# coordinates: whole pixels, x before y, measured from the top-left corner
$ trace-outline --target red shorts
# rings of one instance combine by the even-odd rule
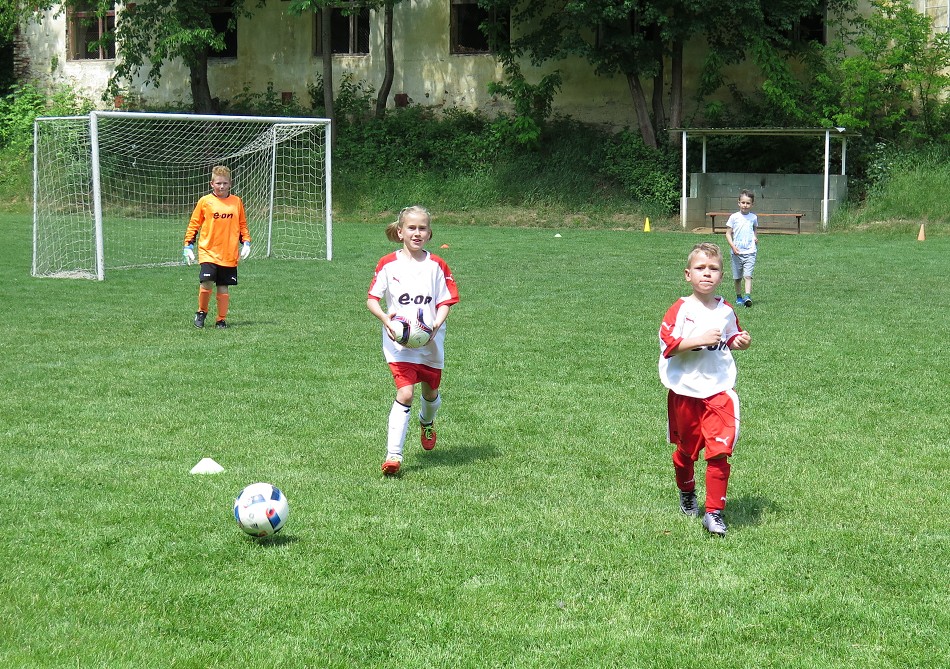
[[[415,385],[416,383],[423,382],[433,389],[438,389],[440,385],[442,370],[418,363],[398,362],[389,364],[395,383],[397,389],[407,386]]]
[[[698,460],[700,451],[705,449],[705,459],[709,460],[720,455],[732,456],[734,446],[738,440],[740,419],[738,395],[732,390],[728,390],[703,399],[679,395],[671,391],[668,394],[668,440],[694,461]]]

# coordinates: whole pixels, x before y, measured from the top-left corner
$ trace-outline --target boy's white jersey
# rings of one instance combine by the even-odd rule
[[[726,223],[727,228],[732,228],[732,237],[733,243],[741,254],[748,254],[756,252],[755,230],[757,226],[757,216],[753,213],[743,214],[739,212],[732,213]]]
[[[691,296],[681,298],[669,308],[665,315],[659,331],[660,348],[659,375],[663,385],[677,394],[697,398],[705,398],[734,387],[737,374],[737,370],[729,344],[741,331],[735,311],[722,297],[717,297],[717,303],[714,309],[708,308]],[[723,335],[717,345],[683,351],[670,355],[683,340],[707,332],[712,329],[719,329]]]
[[[422,309],[424,322],[430,326],[434,323],[438,307],[445,304],[452,305],[459,301],[457,287],[448,266],[443,259],[427,251],[427,258],[420,262],[414,260],[401,249],[381,258],[377,265],[368,293],[369,297],[380,300],[382,308],[390,315],[397,314],[413,319],[417,317],[419,309]],[[446,324],[444,324],[426,346],[414,349],[404,347],[391,340],[387,334],[385,326],[381,326],[383,351],[387,363],[398,362],[420,363],[440,370],[444,365],[444,343]]]

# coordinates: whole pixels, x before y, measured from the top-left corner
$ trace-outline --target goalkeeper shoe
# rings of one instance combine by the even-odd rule
[[[207,316],[207,313],[203,311],[197,311],[195,315],[194,322],[194,326],[197,328],[204,328],[205,320]]]
[[[727,527],[722,517],[721,511],[706,512],[703,518],[703,525],[707,531],[714,535],[725,536],[727,532]]]
[[[697,499],[695,491],[683,492],[685,491],[680,491],[680,509],[684,515],[695,518],[700,515],[699,509],[697,503]]]
[[[427,425],[420,423],[421,429],[421,444],[424,450],[431,450],[435,448],[436,442],[436,433],[433,422]]]
[[[394,476],[398,474],[400,469],[402,460],[401,456],[390,455],[383,463],[381,469],[383,474],[387,476]]]
[[[229,326],[226,321],[227,320],[222,319],[217,321],[216,322],[215,327],[219,329],[227,329]]]

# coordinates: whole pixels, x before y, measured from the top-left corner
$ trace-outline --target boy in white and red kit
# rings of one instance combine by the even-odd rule
[[[401,248],[382,257],[377,264],[367,297],[367,308],[382,324],[382,342],[384,357],[389,366],[396,385],[396,397],[389,414],[387,437],[387,454],[382,466],[382,473],[387,476],[398,475],[403,459],[403,449],[409,423],[415,385],[420,385],[420,439],[423,449],[432,450],[436,443],[434,420],[441,403],[439,390],[444,362],[445,323],[451,307],[459,301],[458,290],[450,269],[443,259],[425,250],[424,245],[432,239],[431,215],[424,207],[415,206],[402,209],[397,220],[387,226],[386,235],[390,241],[401,243]],[[418,318],[420,313],[425,324],[432,328],[431,337],[425,345],[418,348],[404,347],[395,341],[398,335],[390,321],[392,316],[399,315],[411,320]]]
[[[678,299],[666,312],[659,331],[660,346],[659,371],[661,381],[668,390],[668,436],[675,448],[672,456],[676,484],[680,492],[680,509],[691,518],[699,516],[694,467],[702,450],[706,461],[706,498],[703,525],[711,534],[724,536],[728,530],[722,516],[725,507],[730,465],[728,460],[738,439],[740,419],[739,400],[734,388],[737,372],[731,350],[747,350],[751,344],[751,335],[741,329],[732,306],[715,293],[723,277],[723,260],[720,248],[714,243],[695,244],[688,257],[685,277],[692,287],[692,295]]]

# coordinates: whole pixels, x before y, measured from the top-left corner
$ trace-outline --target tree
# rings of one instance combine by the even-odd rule
[[[695,90],[696,99],[724,84],[722,68],[755,54],[755,64],[768,69],[766,77],[780,81],[772,87],[781,93],[792,79],[785,54],[799,46],[788,34],[799,19],[816,12],[820,0],[779,0],[769,3],[767,12],[763,0],[736,0],[726,3],[712,3],[696,0],[481,0],[485,6],[512,6],[512,22],[521,30],[509,47],[513,54],[530,58],[534,65],[575,54],[585,58],[600,76],[621,75],[626,80],[641,137],[647,146],[658,147],[658,130],[670,123],[675,127],[681,125],[684,116],[683,63],[685,45],[695,39],[704,39],[709,49],[700,83]],[[652,82],[652,96],[648,102],[645,82]],[[841,4],[852,0],[828,0],[828,5]]]
[[[385,70],[384,77],[377,94],[375,114],[377,118],[383,118],[394,78],[395,65],[394,60],[393,37],[393,22],[394,6],[401,0],[383,0],[382,5],[384,20],[383,49]]]
[[[860,130],[876,138],[887,140],[933,138],[941,134],[941,111],[950,83],[950,34],[935,31],[932,18],[919,12],[908,0],[871,0],[872,12],[855,20],[855,29],[845,42],[834,44],[822,54],[824,61],[811,63],[815,83],[811,92],[816,104],[816,112],[828,125],[840,125]]]
[[[326,117],[331,119],[330,130],[330,141],[331,147],[335,145],[337,132],[334,105],[333,89],[332,54],[331,46],[332,42],[332,14],[334,7],[339,6],[341,0],[292,0],[288,8],[288,13],[296,16],[306,12],[312,12],[320,15],[320,26],[321,30],[320,39],[323,47],[321,60],[324,107]]]
[[[18,24],[22,17],[22,11],[20,7],[20,3],[16,0],[0,0],[0,40],[6,41],[12,39],[17,29]]]
[[[199,113],[213,113],[218,111],[218,104],[211,94],[208,77],[208,59],[213,53],[224,50],[226,32],[236,30],[236,19],[241,16],[250,17],[253,13],[245,0],[148,0],[144,2],[126,4],[117,17],[115,39],[120,46],[118,63],[106,91],[107,95],[120,94],[123,84],[132,82],[148,65],[147,82],[158,86],[163,65],[170,60],[180,57],[188,69],[194,109]],[[233,12],[224,31],[216,30],[212,23],[211,10],[228,4]],[[257,8],[263,4],[263,0],[258,0]]]
[[[332,36],[331,24],[332,12],[336,9],[346,16],[366,7],[383,14],[383,38],[384,76],[377,93],[375,114],[378,118],[384,115],[389,95],[391,91],[395,70],[393,46],[393,23],[394,6],[402,0],[293,0],[287,10],[296,16],[305,11],[317,12],[321,13],[322,43],[327,46],[323,49],[322,78],[324,86],[324,105],[328,118],[334,118],[332,65],[332,54],[329,47]],[[331,137],[335,137],[335,127],[331,131]]]

